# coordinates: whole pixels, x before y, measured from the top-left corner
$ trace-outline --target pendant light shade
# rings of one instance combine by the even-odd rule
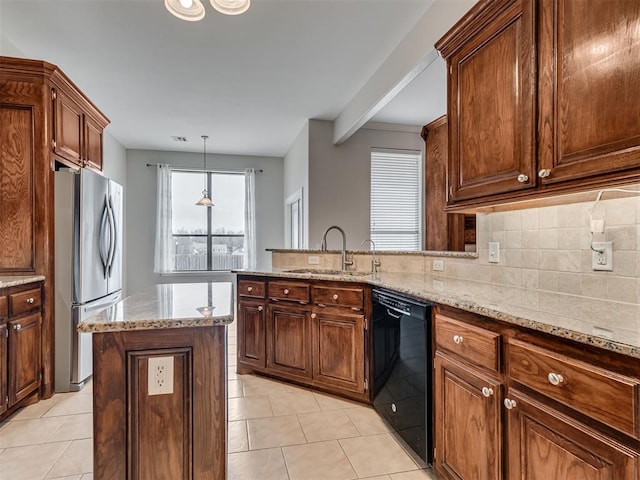
[[[198,21],[205,17],[205,10],[200,0],[165,0],[165,6],[170,13],[179,18],[188,21]]]
[[[203,142],[203,166],[204,184],[204,188],[202,192],[203,196],[195,205],[200,206],[210,207],[214,206],[214,205],[209,196],[207,188],[207,179],[206,156],[206,142],[209,137],[205,135],[202,136]]]
[[[249,9],[250,5],[250,0],[210,0],[212,7],[222,14],[231,15],[237,15],[241,14],[245,12]]]

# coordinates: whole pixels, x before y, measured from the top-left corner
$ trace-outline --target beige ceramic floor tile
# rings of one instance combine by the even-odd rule
[[[368,477],[361,479],[364,480],[391,480],[391,477],[387,475],[381,475],[383,476]]]
[[[282,394],[286,393],[286,389],[285,384],[272,380],[252,376],[244,380],[244,393],[245,397],[274,394]]]
[[[321,409],[313,394],[307,391],[288,391],[281,394],[274,394],[270,395],[270,398],[273,410],[274,416],[304,413],[319,412]]]
[[[228,436],[229,446],[228,453],[234,453],[242,451],[246,451],[249,449],[248,445],[248,441],[246,421],[237,421],[233,422],[228,422]]]
[[[93,434],[93,413],[70,415],[64,422],[47,440],[47,442],[70,440],[76,440],[92,438]],[[52,417],[56,419],[61,417]]]
[[[438,480],[435,474],[431,470],[425,469],[421,469],[423,470],[418,470],[400,473],[394,474],[391,475],[391,480]]]
[[[54,433],[65,421],[68,417],[56,417],[52,418],[41,418],[8,422],[7,426],[0,431],[0,447],[3,448],[32,445],[38,444],[46,442],[48,437]]]
[[[355,472],[337,441],[328,441],[283,448],[284,457],[291,480],[348,480],[358,478]]]
[[[410,471],[418,468],[413,461],[394,439],[389,433],[384,434],[344,439],[339,441],[346,454],[354,468],[360,477],[364,477]]]
[[[61,398],[59,395],[55,395],[49,399],[43,400],[33,405],[29,405],[19,410],[7,420],[10,422],[13,421],[40,418]]]
[[[245,452],[236,453],[228,455],[228,469],[227,480],[289,480],[282,452],[280,448],[269,449]]]
[[[49,479],[61,476],[70,475],[78,475],[93,472],[93,443],[92,439],[84,439],[82,440],[72,441],[68,448],[47,474],[45,478]]]
[[[303,414],[298,415],[298,417],[308,442],[314,442],[344,438],[359,436],[359,432],[343,410],[332,411]]]
[[[391,429],[372,407],[359,407],[357,408],[348,409],[344,411],[359,431],[361,435],[372,435],[391,431]]]
[[[329,395],[316,392],[312,392],[318,403],[323,411],[335,410],[342,409],[353,408],[361,405],[361,404],[337,397]]]
[[[253,450],[306,443],[306,439],[296,415],[290,416],[285,416],[247,420],[247,426],[250,451]]]
[[[227,389],[228,393],[228,398],[236,398],[244,396],[243,389],[243,380],[228,380],[228,385]]]
[[[26,480],[41,479],[60,457],[70,444],[70,442],[57,442],[59,443],[42,444],[23,447],[9,448],[0,453],[1,477],[4,480]]]
[[[92,411],[93,403],[93,396],[91,395],[71,394],[60,400],[43,415],[43,417],[62,416],[93,412]]]
[[[70,476],[56,477],[53,479],[50,480],[80,480],[82,476],[80,475],[74,475]]]
[[[228,399],[228,421],[233,421],[267,417],[273,416],[273,414],[270,401],[268,396],[264,396],[237,398]]]
[[[81,480],[93,480],[93,473],[82,474]]]
[[[227,377],[228,380],[237,379],[239,378],[238,374],[236,372],[236,368],[235,366],[231,366],[233,367],[228,368]]]

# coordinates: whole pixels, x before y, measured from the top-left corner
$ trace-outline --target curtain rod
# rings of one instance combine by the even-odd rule
[[[206,172],[215,173],[232,173],[243,174],[245,169],[207,169]],[[181,171],[204,172],[205,170],[201,168],[195,167],[187,167],[175,166],[171,165],[172,169]],[[157,167],[159,164],[146,163],[146,167]],[[255,173],[263,173],[263,169],[255,169]]]

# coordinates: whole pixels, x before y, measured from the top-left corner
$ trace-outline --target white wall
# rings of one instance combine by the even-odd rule
[[[232,277],[227,274],[218,274],[174,275],[162,276],[153,273],[156,206],[156,169],[146,166],[147,163],[168,163],[175,166],[201,168],[202,154],[143,150],[127,150],[127,193],[125,197],[126,223],[126,241],[128,252],[128,260],[124,267],[127,277],[128,292],[133,293],[158,283],[214,281],[228,281]],[[223,155],[208,155],[209,166],[228,169],[237,169],[250,168],[263,169],[263,173],[256,173],[256,218],[258,261],[258,269],[271,268],[271,257],[269,252],[265,252],[265,248],[277,248],[283,246],[283,158]],[[199,199],[200,192],[193,192]]]
[[[306,120],[304,126],[294,141],[284,158],[284,200],[301,188],[303,189],[303,248],[308,247],[309,221],[308,216],[309,194],[309,122]],[[284,231],[285,239],[289,237],[289,226],[285,225]]]
[[[323,232],[331,225],[340,225],[346,232],[348,249],[362,249],[360,243],[370,236],[370,157],[372,148],[423,150],[424,142],[416,131],[396,131],[362,128],[341,145],[333,145],[333,122],[312,119],[309,123],[309,248],[319,249]],[[328,238],[328,248],[333,249],[341,247],[339,235],[332,232]]]

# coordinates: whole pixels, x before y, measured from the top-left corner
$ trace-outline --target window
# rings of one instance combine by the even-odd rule
[[[207,188],[215,206],[210,208],[195,205],[203,188],[204,174],[200,172],[174,171],[172,173],[172,226],[174,271],[216,271],[242,268],[245,243],[244,221],[245,199],[245,178],[243,174],[207,172]]]
[[[419,152],[407,152],[371,151],[371,187],[370,220],[371,239],[375,242],[377,250],[421,250],[421,227],[422,209],[421,194],[422,176],[421,171],[422,157]]]

